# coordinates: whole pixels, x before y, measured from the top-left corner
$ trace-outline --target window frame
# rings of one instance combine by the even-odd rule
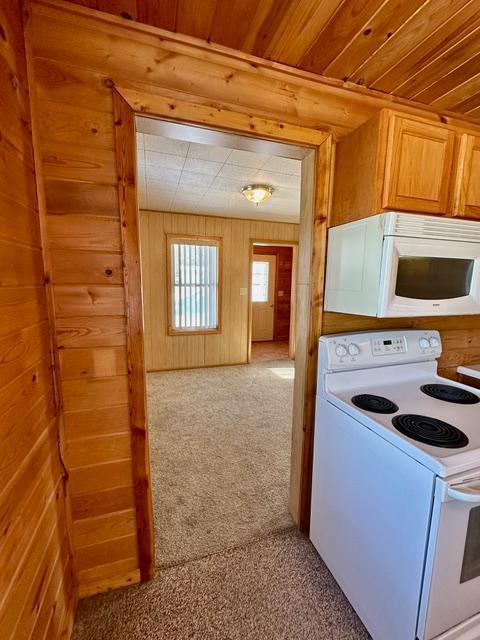
[[[255,254],[253,254],[253,258],[251,262],[251,280],[250,303],[253,304],[263,304],[268,303],[269,298],[270,294],[270,262],[263,260],[255,260]],[[267,298],[260,300],[253,300],[254,282],[254,275],[253,270],[255,262],[265,264],[267,265],[266,273],[267,277],[266,282],[266,290]],[[275,275],[275,282],[276,280],[276,273]],[[276,297],[274,291],[274,298]]]
[[[184,234],[166,234],[166,257],[167,267],[166,271],[167,277],[167,336],[174,336],[203,335],[218,334],[222,332],[222,299],[223,277],[223,255],[222,238],[217,236],[208,236]],[[218,259],[217,306],[217,322],[216,327],[210,328],[175,328],[173,325],[173,316],[174,308],[173,301],[174,295],[173,291],[174,287],[173,276],[173,258],[172,245],[180,241],[184,244],[210,246],[217,246]]]

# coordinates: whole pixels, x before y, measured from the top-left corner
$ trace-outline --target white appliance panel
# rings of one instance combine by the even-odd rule
[[[421,613],[418,636],[423,640],[431,640],[451,629],[480,612],[480,468],[462,478],[456,478],[447,483],[437,478],[435,494],[435,502],[429,547],[428,567],[429,577],[426,581],[422,600],[424,604]]]
[[[474,314],[480,313],[480,222],[459,220],[412,214],[387,212],[329,229],[325,297],[325,310],[331,311],[382,317],[393,317]],[[403,264],[409,258],[422,259],[417,277],[407,272],[406,282],[417,285],[407,288],[409,292],[416,290],[411,296],[398,289],[398,283],[406,281],[399,278],[399,266],[401,258]],[[447,293],[444,286],[436,286],[445,279],[432,277],[426,267],[427,259],[431,267],[435,262],[435,269],[448,274],[452,291]],[[417,292],[422,273],[424,282],[422,293]],[[450,274],[458,271],[458,280],[450,279]],[[462,268],[466,272],[462,279]],[[414,261],[409,260],[410,268]]]
[[[338,310],[365,315],[377,315],[381,268],[382,264],[383,220],[381,216],[375,216],[330,229],[328,235],[328,245],[326,274],[325,309],[334,311]]]
[[[394,447],[388,446],[376,435],[333,407],[321,397],[317,397],[310,538],[373,637],[377,640],[413,640],[415,636],[418,608],[428,533],[434,477],[432,473]]]
[[[467,390],[480,398],[479,390],[437,376],[436,358],[442,353],[440,337],[437,331],[394,330],[325,336],[320,339],[312,489],[311,538],[315,546],[375,640],[478,640],[480,636],[480,403],[458,404],[430,397],[419,390],[422,384],[441,383]],[[463,431],[470,441],[458,449],[427,445],[397,431],[391,420],[398,413],[417,413],[448,422]],[[387,415],[358,407],[352,400],[352,396],[365,393],[384,396],[399,406]]]

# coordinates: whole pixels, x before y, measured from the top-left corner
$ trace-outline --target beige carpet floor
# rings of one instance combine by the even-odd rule
[[[308,540],[293,530],[272,535],[239,548],[160,571],[152,582],[81,601],[73,640],[367,640],[369,636],[343,594]]]
[[[288,494],[293,386],[293,362],[277,361],[235,366],[153,373],[148,375],[148,401],[157,565],[163,567],[170,566],[244,544],[254,539],[293,526],[287,507]]]

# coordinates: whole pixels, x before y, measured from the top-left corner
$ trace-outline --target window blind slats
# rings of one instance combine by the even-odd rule
[[[217,244],[197,244],[182,242],[173,242],[171,246],[173,302],[172,316],[173,328],[186,330],[197,329],[216,329],[218,324],[218,268],[219,250]]]

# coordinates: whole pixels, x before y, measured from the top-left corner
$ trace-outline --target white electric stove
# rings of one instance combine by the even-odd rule
[[[475,640],[480,638],[480,391],[438,376],[436,359],[441,353],[440,337],[437,331],[394,330],[381,332],[325,336],[320,339],[315,428],[310,538],[375,640]]]

